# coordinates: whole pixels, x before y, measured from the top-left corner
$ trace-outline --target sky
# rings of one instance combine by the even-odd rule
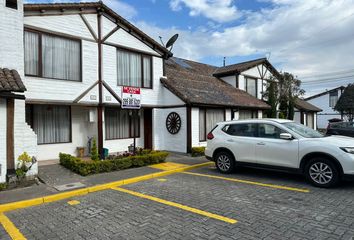
[[[165,44],[173,34],[178,33],[179,37],[172,50],[174,56],[222,67],[224,57],[226,57],[226,64],[232,64],[257,58],[266,57],[279,71],[292,73],[303,82],[302,86],[306,91],[307,96],[350,83],[354,83],[354,0],[103,0],[104,3],[159,42],[160,35]],[[25,2],[65,2],[74,0],[28,0]]]

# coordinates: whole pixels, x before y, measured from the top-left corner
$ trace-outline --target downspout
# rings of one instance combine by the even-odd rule
[[[97,14],[98,32],[98,79],[99,97],[99,101],[97,110],[98,116],[97,121],[98,121],[97,125],[98,129],[98,151],[101,158],[102,160],[103,158],[103,120],[102,116],[103,112],[102,83],[103,85],[102,72],[102,18],[102,11],[99,7]]]

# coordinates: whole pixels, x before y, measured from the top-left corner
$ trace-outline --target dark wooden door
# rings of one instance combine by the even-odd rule
[[[152,149],[152,109],[144,109],[144,148],[147,149]]]

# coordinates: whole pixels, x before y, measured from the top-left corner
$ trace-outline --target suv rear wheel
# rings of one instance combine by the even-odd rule
[[[232,173],[235,167],[235,162],[234,158],[230,153],[226,151],[223,151],[216,154],[215,159],[216,166],[219,171],[223,173]]]
[[[336,185],[339,181],[339,172],[335,164],[329,160],[325,158],[312,158],[308,163],[305,168],[305,173],[306,177],[314,186],[326,188],[332,187]]]

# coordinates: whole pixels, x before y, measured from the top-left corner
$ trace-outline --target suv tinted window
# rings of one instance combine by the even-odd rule
[[[260,123],[259,125],[258,132],[258,136],[261,138],[269,138],[280,139],[280,135],[281,133],[285,133],[287,132],[275,126],[270,124]]]
[[[257,134],[256,133],[257,129],[256,124],[251,124],[234,124],[226,125],[222,130],[226,133],[233,136],[239,136],[252,137],[256,137]]]

